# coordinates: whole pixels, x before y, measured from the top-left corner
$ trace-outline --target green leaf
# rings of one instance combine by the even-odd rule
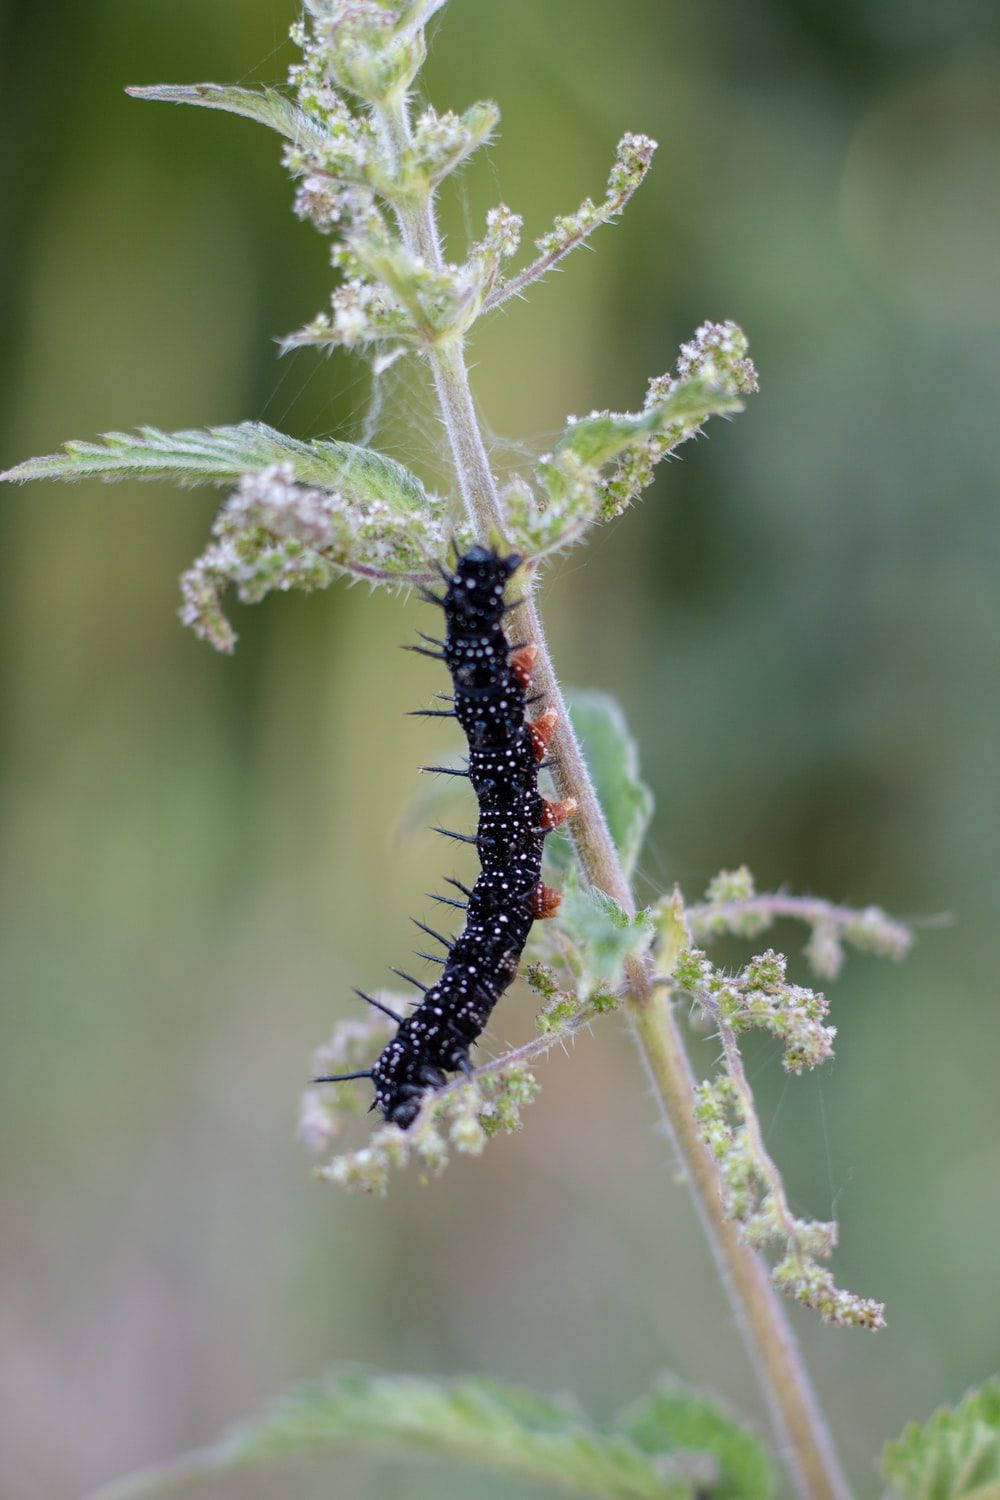
[[[887,1444],[883,1453],[883,1472],[894,1494],[905,1500],[1000,1500],[1000,1378],[995,1377],[977,1391],[970,1392],[955,1409],[941,1408],[922,1426],[910,1424],[897,1440]]]
[[[695,1393],[672,1381],[664,1381],[652,1397],[641,1399],[621,1414],[616,1424],[642,1451],[651,1454],[682,1449],[710,1454],[717,1460],[722,1481],[710,1491],[714,1500],[767,1500],[774,1488],[773,1468],[768,1453],[754,1433],[717,1403]]]
[[[657,931],[649,911],[641,911],[633,918],[613,899],[595,888],[581,888],[574,870],[567,873],[563,888],[558,927],[559,940],[564,946],[567,940],[574,945],[573,966],[578,996],[585,1000],[596,994],[613,994],[623,978],[625,960],[649,947]]]
[[[660,1444],[647,1453],[624,1432],[600,1433],[569,1403],[542,1398],[528,1391],[475,1378],[440,1380],[345,1371],[286,1396],[212,1445],[180,1459],[131,1475],[98,1491],[90,1500],[127,1500],[159,1493],[221,1473],[288,1456],[328,1454],[358,1443],[400,1448],[492,1467],[528,1479],[547,1481],[582,1493],[636,1500],[694,1500],[695,1495],[715,1495],[711,1483],[716,1467],[704,1459],[690,1461],[672,1444]]]
[[[576,421],[560,437],[554,450],[556,457],[570,453],[579,463],[601,467],[630,449],[643,445],[651,438],[666,434],[668,429],[679,422],[684,432],[694,430],[711,416],[741,410],[743,403],[734,392],[705,377],[697,376],[677,383],[668,396],[641,414],[621,414],[603,413]]]
[[[631,876],[652,815],[653,800],[652,791],[640,780],[637,745],[629,731],[620,706],[614,698],[598,692],[571,690],[566,694],[570,717],[626,874]],[[550,867],[558,881],[574,863],[568,842],[550,839],[547,853]]]
[[[145,426],[136,434],[110,432],[98,442],[69,441],[60,453],[29,459],[0,475],[0,479],[16,482],[38,479],[136,478],[173,481],[188,485],[232,483],[244,475],[280,462],[291,462],[298,482],[327,489],[346,488],[358,499],[384,502],[400,514],[428,506],[428,497],[416,476],[393,459],[354,444],[330,440],[298,441],[260,423],[249,422],[231,426],[167,433]]]
[[[225,111],[258,121],[299,145],[316,146],[323,144],[324,134],[321,127],[277,89],[266,87],[258,90],[209,83],[187,85],[131,86],[125,92],[133,98],[193,105]]]

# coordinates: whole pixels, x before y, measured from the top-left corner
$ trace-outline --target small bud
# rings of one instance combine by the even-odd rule
[[[912,943],[912,934],[900,923],[893,920],[878,906],[869,906],[854,916],[844,928],[844,938],[853,946],[861,951],[899,960],[906,955]]]
[[[559,992],[559,985],[554,971],[549,967],[540,963],[534,962],[528,964],[524,973],[524,977],[529,986],[542,996],[550,998]]]
[[[536,1013],[536,1024],[540,1032],[548,1032],[559,1029],[580,1010],[580,1002],[576,996],[565,992],[560,992]]]
[[[440,114],[429,106],[417,120],[414,127],[409,168],[411,188],[417,178],[422,179],[424,192],[435,186],[490,137],[499,120],[499,110],[493,102],[482,102],[472,106],[460,117],[450,111]]]
[[[696,330],[691,342],[682,345],[676,368],[678,380],[704,377],[736,394],[755,394],[759,388],[757,372],[749,356],[746,336],[736,323],[728,322],[705,322]]]
[[[709,903],[737,902],[749,900],[755,895],[755,887],[753,875],[745,864],[734,871],[723,870],[709,883],[704,900]]]
[[[496,251],[498,255],[507,258],[513,256],[519,248],[523,219],[503,204],[489,210],[487,214],[487,241]]]
[[[444,1171],[448,1161],[447,1143],[434,1123],[430,1121],[425,1125],[416,1129],[415,1148],[428,1167],[437,1175]]]
[[[480,1155],[484,1149],[487,1139],[487,1133],[473,1109],[469,1108],[454,1119],[450,1128],[449,1137],[456,1149],[463,1154]]]

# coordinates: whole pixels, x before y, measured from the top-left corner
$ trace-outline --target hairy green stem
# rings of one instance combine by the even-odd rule
[[[487,542],[493,534],[504,536],[504,517],[475,412],[461,340],[456,338],[428,350],[428,357],[448,437],[465,509],[476,528],[477,535]]]
[[[453,457],[464,505],[480,536],[487,540],[493,531],[503,537],[503,512],[476,416],[460,335],[454,335],[447,340],[435,342],[425,349]],[[418,254],[429,265],[439,270],[443,265],[443,255],[430,192],[421,202],[398,201],[394,207],[403,242],[411,253]],[[397,166],[412,138],[405,95],[397,94],[374,107],[374,116],[390,161]]]
[[[761,1258],[741,1242],[736,1225],[725,1217],[716,1165],[698,1135],[695,1120],[694,1077],[669,999],[654,986],[650,966],[633,959],[626,970],[634,1031],[661,1104],[664,1121],[692,1189],[699,1215],[737,1322],[764,1393],[782,1456],[797,1495],[806,1500],[849,1500],[850,1494],[787,1318]],[[568,825],[585,878],[634,914],[635,903],[575,735],[552,664],[531,588],[524,604],[525,635],[539,650],[532,683],[559,717],[550,752],[559,796],[576,798],[577,810]],[[477,535],[485,541],[504,532],[502,510],[474,407],[460,336],[426,349],[466,511]],[[443,264],[432,199],[395,205],[405,244],[435,266]],[[405,98],[397,97],[375,111],[385,142],[396,159],[410,138]]]

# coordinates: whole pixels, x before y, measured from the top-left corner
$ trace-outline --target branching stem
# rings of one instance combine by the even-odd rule
[[[722,922],[730,926],[746,918],[758,918],[763,928],[782,918],[794,919],[815,927],[825,925],[846,936],[867,918],[877,922],[880,950],[901,959],[912,945],[912,932],[906,925],[887,916],[881,909],[872,907],[862,910],[813,897],[793,895],[782,891],[771,893],[759,893],[741,900],[710,901],[688,907],[686,917],[695,937],[712,936],[714,923]]]
[[[765,1396],[782,1455],[797,1495],[809,1500],[848,1500],[850,1494],[785,1313],[761,1258],[741,1242],[736,1225],[725,1217],[716,1166],[698,1135],[695,1120],[694,1077],[668,997],[653,984],[650,968],[634,959],[626,969],[629,991],[627,1002],[638,1043],[661,1104],[665,1125],[687,1174],[700,1217],[738,1325]],[[524,607],[528,620],[526,633],[539,650],[532,683],[560,718],[549,753],[559,797],[575,797],[578,809],[568,825],[585,878],[634,914],[634,900],[571,724],[550,657],[530,586]],[[461,338],[455,337],[426,349],[466,511],[477,536],[485,541],[504,532],[502,510],[473,404]],[[432,200],[428,197],[419,207],[399,203],[395,208],[405,244],[437,268],[443,263]],[[405,99],[398,97],[375,110],[385,142],[398,154],[411,139]]]
[[[801,1253],[799,1228],[789,1206],[781,1174],[766,1148],[751,1088],[746,1073],[734,1029],[716,1013],[714,1018],[726,1060],[726,1069],[738,1095],[741,1121],[749,1140],[753,1158],[766,1183],[771,1203],[789,1247]]]
[[[544,252],[520,272],[502,282],[487,294],[483,302],[483,311],[488,312],[513,298],[522,296],[528,286],[539,280],[588,239],[596,227],[596,223],[588,223],[551,250]],[[603,206],[602,224],[608,222],[621,213],[638,186],[642,178],[637,178]]]

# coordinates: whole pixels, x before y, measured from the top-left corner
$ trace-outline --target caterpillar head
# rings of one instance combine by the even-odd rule
[[[513,552],[504,556],[490,549],[477,545],[459,559],[450,581],[445,604],[446,611],[460,628],[498,627],[504,612],[504,596],[508,580],[521,564],[522,556]]]

